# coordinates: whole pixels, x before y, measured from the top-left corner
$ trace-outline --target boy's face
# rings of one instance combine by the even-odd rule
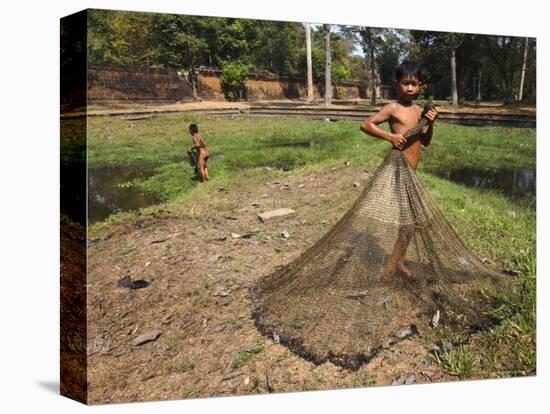
[[[399,79],[395,81],[395,85],[398,96],[401,100],[408,101],[412,101],[419,92],[421,84],[418,78],[410,74],[406,74]]]

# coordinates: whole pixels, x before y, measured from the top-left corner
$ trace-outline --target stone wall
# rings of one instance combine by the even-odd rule
[[[110,102],[115,101],[138,102],[174,102],[186,100],[192,100],[192,91],[190,83],[185,79],[179,76],[175,69],[171,69],[114,65],[88,65],[88,102]]]
[[[245,86],[243,92],[243,98],[249,101],[262,100],[293,99],[306,99],[307,91],[307,84],[305,79],[274,76],[269,76],[254,74],[250,74],[248,78],[245,82]],[[212,70],[200,72],[198,76],[199,82],[199,93],[202,99],[225,100],[225,96],[221,85],[220,76],[220,71]],[[357,82],[341,81],[333,82],[333,97],[336,99],[354,99],[367,97],[364,89]],[[322,99],[324,95],[324,82],[314,82],[314,99]]]
[[[175,69],[156,68],[115,65],[88,65],[88,99],[89,103],[114,102],[124,102],[163,103],[193,100],[191,85],[187,79],[179,75]],[[252,73],[246,80],[242,98],[249,101],[287,99],[301,99],[305,100],[307,92],[307,84],[305,79]],[[203,100],[226,100],[220,80],[220,71],[213,69],[203,69],[198,72],[199,94]],[[359,82],[341,81],[334,81],[333,86],[333,99],[365,99],[369,97],[369,92]],[[318,100],[324,97],[324,82],[314,82],[314,98]],[[391,88],[385,86],[381,87],[381,98],[391,98]]]

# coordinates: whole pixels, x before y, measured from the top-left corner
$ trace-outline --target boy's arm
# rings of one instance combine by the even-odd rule
[[[426,112],[423,116],[427,118],[429,122],[426,128],[422,132],[420,139],[422,144],[426,147],[430,145],[433,133],[433,127],[435,119],[438,115],[438,111],[433,107]]]
[[[361,131],[375,137],[384,139],[390,142],[396,147],[400,149],[406,144],[406,138],[404,138],[402,134],[396,134],[385,131],[377,126],[378,124],[389,121],[394,112],[396,107],[394,103],[391,103],[386,105],[378,112],[367,118],[360,126]]]

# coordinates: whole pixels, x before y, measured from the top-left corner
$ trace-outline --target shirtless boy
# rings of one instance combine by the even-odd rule
[[[389,141],[395,148],[402,150],[411,167],[415,171],[420,157],[421,145],[427,146],[431,143],[434,121],[438,114],[436,108],[431,108],[426,111],[412,101],[419,92],[421,84],[420,77],[420,71],[415,63],[408,61],[404,61],[397,68],[394,84],[397,94],[397,100],[382,107],[380,111],[366,119],[361,126],[361,130],[369,135]],[[412,270],[405,265],[404,259],[407,248],[413,233],[409,229],[401,228],[392,252],[386,263],[382,266],[381,273],[387,276],[394,275],[398,270],[410,277],[414,276]],[[428,125],[417,135],[406,139],[403,135],[407,130],[415,126],[423,116],[428,119]],[[384,131],[377,125],[387,121],[389,124],[391,132]]]
[[[199,150],[198,165],[200,177],[203,182],[209,180],[208,171],[206,163],[209,157],[208,149],[206,147],[204,139],[198,131],[198,126],[195,124],[190,124],[189,129],[192,138],[195,145],[190,148],[190,152],[197,148]]]

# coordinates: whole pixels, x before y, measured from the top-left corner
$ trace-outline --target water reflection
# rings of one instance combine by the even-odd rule
[[[494,189],[499,190],[508,196],[515,198],[531,197],[536,195],[536,170],[531,168],[504,170],[482,170],[476,169],[465,168],[443,171],[435,171],[436,175],[451,181],[463,184],[472,187]]]
[[[104,219],[114,212],[136,210],[160,202],[160,197],[155,193],[145,192],[131,185],[132,181],[136,179],[146,179],[154,174],[157,164],[148,163],[150,164],[140,164],[92,167],[88,171],[88,218],[90,223],[96,222]]]

